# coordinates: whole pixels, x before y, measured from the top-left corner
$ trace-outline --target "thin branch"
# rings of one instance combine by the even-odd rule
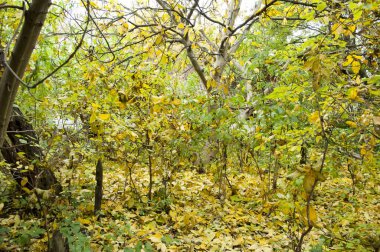
[[[59,66],[45,77],[39,81],[32,85],[29,85],[22,80],[13,70],[9,65],[6,60],[6,56],[8,53],[9,48],[11,43],[14,39],[18,31],[21,26],[22,21],[25,15],[26,9],[25,11],[25,6],[24,4],[22,20],[20,22],[12,38],[8,43],[6,49],[5,47],[4,60],[3,58],[4,64],[19,82],[24,86],[29,89],[35,88],[49,78],[59,70],[71,60],[75,55],[81,46],[84,40],[85,35],[87,32],[89,21],[90,19],[88,15],[86,24],[85,29],[82,36],[80,41],[74,50],[66,60]],[[87,5],[86,9],[89,16],[89,8],[90,5],[89,0],[87,0]],[[82,2],[84,5],[83,1]]]
[[[18,73],[15,73],[8,63],[6,58],[7,56],[12,42],[16,37],[20,29],[22,24],[25,17],[26,10],[25,5],[25,3],[23,3],[23,13],[19,23],[12,37],[8,42],[5,48],[3,55],[2,63],[5,65],[18,81],[22,82],[21,83],[26,85],[17,74]]]
[[[189,12],[186,18],[188,19],[186,20],[190,20],[192,15],[193,15],[195,9],[198,4],[199,0],[193,0],[195,1],[192,7],[191,7]]]
[[[132,59],[141,55],[145,53],[147,53],[147,51],[143,51],[143,52],[138,53],[134,55],[129,56],[126,58],[117,62],[111,67],[110,71],[113,71],[115,67],[126,62],[128,62],[128,66],[131,59],[132,61]]]
[[[254,21],[256,17],[258,17],[263,13],[270,7],[278,1],[279,0],[272,0],[272,1],[268,3],[261,9],[257,12],[252,15],[248,18],[241,24],[236,27],[232,30],[231,31],[231,35],[235,33],[238,30],[246,25],[252,21]]]
[[[230,31],[229,35],[227,36],[222,40],[220,48],[223,48],[226,41],[240,29],[248,24],[252,25],[255,21],[257,21],[259,16],[265,12],[268,8],[275,4],[278,0],[272,0],[272,1],[266,4],[263,8],[256,12],[245,20],[244,22],[236,27]]]
[[[86,8],[88,16],[87,19],[85,28],[82,36],[79,42],[72,53],[69,56],[63,63],[45,77],[39,81],[34,84],[30,86],[26,85],[28,89],[35,88],[53,75],[64,66],[75,56],[77,52],[83,44],[84,38],[87,32],[88,26],[90,19],[89,15],[90,11],[90,9],[89,11],[90,5],[89,0],[87,0],[87,6]],[[83,1],[82,2],[84,5]]]
[[[218,24],[223,27],[226,27],[226,25],[222,22],[214,19],[210,17],[204,12],[200,9],[199,5],[198,4],[199,9],[198,11],[200,15],[201,15],[209,21],[213,23]]]
[[[206,41],[213,49],[218,50],[218,48],[216,44],[209,39],[209,38],[205,33],[203,29],[202,30],[201,28],[200,33],[202,36]]]
[[[101,29],[100,29],[98,25],[95,21],[90,12],[89,10],[88,12],[88,16],[91,20],[101,35],[101,36],[104,40],[105,41],[109,51],[112,55],[112,59],[108,61],[104,62],[99,59],[97,59],[103,63],[108,63],[112,62],[115,58],[115,55],[113,51],[112,50],[107,38],[106,37],[103,33]]]
[[[0,3],[0,9],[17,9],[22,11],[25,9],[21,6],[11,5],[7,5],[6,3],[2,3],[1,5]]]
[[[7,131],[7,133],[18,133],[31,132],[35,132],[35,130],[21,130],[19,131]]]
[[[211,89],[207,87],[207,80],[205,76],[204,72],[202,68],[199,64],[193,51],[191,47],[191,43],[188,38],[188,35],[186,39],[182,42],[186,48],[188,58],[189,58],[193,66],[195,71],[196,71],[202,82],[202,83],[207,91],[208,93],[212,90]]]
[[[301,21],[305,21],[307,19],[296,17],[268,17],[272,20],[277,20],[281,21],[285,19],[288,20],[293,21],[297,21],[297,20]]]
[[[315,4],[304,2],[289,0],[281,0],[284,2],[291,3],[293,4],[306,6],[311,7],[317,7],[317,5]]]

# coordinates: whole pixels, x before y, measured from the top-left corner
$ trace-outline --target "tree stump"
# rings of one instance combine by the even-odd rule
[[[69,247],[67,239],[65,238],[59,230],[55,230],[57,231],[54,231],[53,235],[49,243],[49,245],[48,252],[69,252]]]

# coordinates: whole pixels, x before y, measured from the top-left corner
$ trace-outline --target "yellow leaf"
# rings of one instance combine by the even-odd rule
[[[92,113],[90,118],[89,123],[91,124],[96,121],[96,114],[94,113]]]
[[[321,3],[317,5],[317,10],[319,11],[323,11],[327,6],[328,5],[324,2]]]
[[[93,8],[98,9],[99,9],[99,6],[97,5],[98,4],[93,1],[90,1],[90,4]]]
[[[4,207],[4,203],[0,203],[0,213]]]
[[[356,74],[358,74],[360,70],[360,62],[358,61],[353,61],[352,64],[352,71]]]
[[[101,114],[99,115],[99,119],[100,119],[105,121],[110,119],[110,114]]]
[[[148,201],[148,197],[144,196],[142,198],[141,196],[141,200],[143,203],[147,203]]]
[[[361,18],[363,11],[361,10],[354,13],[353,21],[355,21]]]
[[[165,252],[167,251],[167,248],[165,243],[159,243],[161,244],[157,244],[157,247],[158,251]]]
[[[28,178],[27,177],[23,177],[22,181],[20,183],[23,188],[27,183],[28,181]]]
[[[117,29],[118,34],[122,34],[126,31],[124,31],[124,27],[123,26],[119,26]]]
[[[346,219],[344,219],[339,223],[343,226],[342,227],[348,226],[350,223],[350,221]]]
[[[209,87],[214,88],[218,85],[217,84],[216,81],[212,79],[210,80],[208,80],[207,83],[207,88],[211,88]]]
[[[77,219],[78,222],[84,225],[88,225],[91,224],[91,221],[87,219],[84,219],[80,217]]]
[[[365,58],[363,56],[359,55],[353,55],[351,56],[358,60],[362,60],[361,61],[365,60]]]
[[[351,121],[346,121],[346,124],[350,126],[352,128],[357,128],[357,124],[355,122]]]
[[[380,124],[380,116],[374,116],[373,119],[374,125],[379,126]]]
[[[93,103],[91,104],[94,111],[96,111],[99,107],[100,109],[100,105],[96,103]]]
[[[177,27],[177,28],[182,29],[186,28],[184,27],[186,26],[182,23],[179,23]]]
[[[265,64],[269,64],[273,63],[273,60],[271,59],[266,59],[265,62]]]
[[[164,54],[161,58],[161,63],[163,64],[167,64],[169,61],[167,56],[165,55]]]
[[[358,90],[355,86],[354,88],[350,88],[348,91],[348,98],[352,100],[356,100],[358,96]]]
[[[251,43],[251,46],[256,47],[260,47],[260,44],[254,41]]]
[[[156,41],[155,39],[154,45],[158,45],[162,43],[163,39],[163,36],[159,35],[158,37],[157,35]]]
[[[240,236],[234,240],[233,245],[234,246],[238,246],[244,244],[244,240],[242,236]]]
[[[173,14],[176,22],[179,23],[181,20],[181,16],[179,15],[177,14],[179,13],[174,12]]]
[[[165,100],[165,96],[152,96],[152,103],[155,104],[163,103]]]
[[[157,233],[149,237],[150,240],[155,243],[161,243],[161,238],[164,236],[160,233]]]
[[[22,187],[22,190],[29,194],[32,192],[28,189],[29,188],[24,187]]]
[[[169,215],[172,219],[174,222],[177,218],[177,214],[174,210],[170,210]]]
[[[133,198],[130,198],[127,202],[127,204],[128,208],[132,208],[135,204],[135,202]]]
[[[154,105],[153,106],[153,107],[151,111],[153,113],[159,113],[161,110],[161,106],[157,104],[156,104]]]
[[[346,66],[350,65],[353,61],[353,57],[350,55],[349,54],[346,58],[346,60],[347,61],[343,62],[342,66],[346,67]]]
[[[310,193],[313,189],[313,188],[316,178],[315,172],[312,170],[310,170],[305,176],[303,181],[303,185],[304,189],[307,193]]]
[[[19,215],[15,215],[14,220],[14,225],[17,226],[19,225],[21,220]]]
[[[338,38],[340,34],[342,34],[344,30],[341,24],[337,23],[336,23],[332,26],[332,30],[331,28],[333,34],[335,35],[335,39],[337,39]]]
[[[297,169],[296,171],[292,173],[287,175],[286,178],[292,180],[299,178],[301,175],[301,174]]]
[[[162,16],[162,20],[163,22],[167,22],[170,18],[170,15],[169,14],[165,12]]]
[[[310,114],[309,118],[309,122],[313,123],[317,123],[318,122],[320,118],[319,117],[319,111],[317,111],[313,112],[312,114]]]
[[[308,219],[309,219],[310,220],[310,224],[313,226],[315,226],[317,221],[317,214],[315,209],[311,206],[309,208],[309,218],[308,218],[307,213],[307,207],[305,207],[302,211],[302,215],[304,218],[304,224],[307,225],[308,225]]]
[[[120,102],[119,104],[118,104],[120,109],[122,110],[126,108],[126,104]]]
[[[316,139],[316,143],[318,143],[322,140],[322,136],[317,136]]]
[[[138,139],[138,135],[132,131],[129,131],[128,133],[130,140],[134,142],[136,139],[137,137]]]
[[[166,223],[167,223],[167,216],[162,214],[159,214],[155,219],[158,224],[162,225]]]
[[[360,154],[363,156],[365,156],[367,153],[367,151],[365,147],[362,147],[360,150]]]
[[[229,93],[229,89],[227,85],[223,85],[222,88],[225,95],[227,95]]]
[[[126,135],[125,133],[120,133],[116,135],[116,139],[120,141],[121,140],[125,139]]]
[[[174,99],[172,102],[172,104],[177,106],[181,104],[181,100],[179,99]]]
[[[361,84],[361,80],[360,75],[357,75],[356,80],[355,78],[355,83],[359,85]]]

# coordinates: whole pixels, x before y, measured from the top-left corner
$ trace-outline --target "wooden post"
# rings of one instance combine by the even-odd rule
[[[97,162],[96,169],[96,179],[95,198],[95,202],[94,213],[96,214],[101,211],[101,206],[103,190],[103,167],[101,158],[99,158]]]

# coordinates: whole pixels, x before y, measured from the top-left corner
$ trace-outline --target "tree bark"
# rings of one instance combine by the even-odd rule
[[[15,45],[9,64],[10,67],[21,80],[23,76],[31,55],[35,47],[42,27],[46,18],[46,15],[51,4],[51,0],[33,0],[29,9],[25,13],[25,20]],[[3,146],[9,121],[12,113],[12,107],[20,84],[16,77],[7,66],[0,80],[0,146]],[[7,55],[4,55],[4,60],[5,58]]]

